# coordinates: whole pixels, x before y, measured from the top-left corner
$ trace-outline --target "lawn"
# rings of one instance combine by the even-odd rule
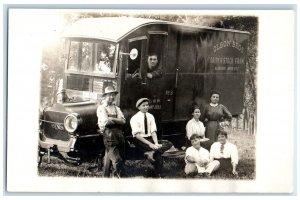
[[[237,132],[233,132],[228,135],[228,140],[233,143],[237,145],[239,153],[239,163],[237,169],[239,175],[238,177],[234,177],[229,174],[217,173],[208,178],[211,179],[255,179],[255,135],[249,135],[241,131]],[[79,166],[68,166],[64,164],[61,160],[55,158],[51,158],[51,163],[49,164],[46,163],[46,158],[44,158],[42,163],[38,170],[39,175],[44,176],[60,176],[83,177],[101,177],[103,172],[93,172],[89,169],[95,164],[93,162],[89,163],[84,163]],[[187,178],[183,171],[185,163],[184,164],[183,155],[175,158],[171,158],[165,157],[164,162],[164,166],[162,174],[163,178],[170,179],[177,178],[175,179]],[[149,162],[145,160],[128,160],[125,164],[125,168],[127,173],[130,178],[139,178],[143,176],[149,167]]]

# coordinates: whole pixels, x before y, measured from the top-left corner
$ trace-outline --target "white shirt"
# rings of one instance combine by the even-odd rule
[[[147,112],[146,114],[147,120],[147,127],[148,133],[145,133],[144,118],[145,114],[140,111],[139,111],[131,118],[130,122],[133,138],[138,133],[140,133],[140,136],[145,137],[150,137],[152,133],[157,131],[155,120],[153,115]]]
[[[188,163],[188,161],[186,159],[187,156],[189,156],[195,159],[196,160],[201,160],[199,159],[204,160],[202,159],[209,161],[209,151],[202,147],[201,146],[199,150],[198,150],[192,146],[191,146],[187,148],[185,155],[185,162]]]
[[[210,151],[210,159],[211,161],[215,159],[226,158],[231,158],[231,163],[239,164],[238,163],[238,153],[236,145],[233,144],[229,142],[226,142],[224,145],[224,149],[222,154],[221,151],[221,144],[220,142],[216,142],[212,144]]]
[[[190,120],[189,120],[186,126],[186,131],[187,137],[190,141],[190,137],[194,134],[196,134],[204,137],[205,135],[205,128],[202,122],[201,121],[197,121],[193,118]]]
[[[195,159],[196,161],[201,159],[202,160],[206,160],[207,162],[207,164],[202,166],[201,166],[197,163],[192,163],[195,164],[198,170],[198,172],[203,172],[207,166],[208,162],[209,164],[209,151],[205,149],[202,147],[198,150],[192,146],[187,148],[185,156],[185,160],[186,164],[187,164],[191,163],[186,160],[187,156],[189,156]]]
[[[125,118],[122,112],[119,107],[118,107],[114,105],[109,105],[105,103],[101,104],[103,105],[98,106],[97,110],[98,124],[99,128],[101,127],[105,127],[105,126],[108,121],[108,115],[115,115],[120,119],[124,119],[125,121]]]

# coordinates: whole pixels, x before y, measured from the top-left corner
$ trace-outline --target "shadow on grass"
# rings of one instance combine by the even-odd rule
[[[229,134],[229,141],[237,145],[239,152],[239,163],[237,169],[239,176],[235,177],[229,173],[216,172],[209,177],[209,179],[232,179],[251,180],[255,179],[255,136],[237,132]],[[92,172],[88,170],[94,163],[83,163],[82,165],[74,167],[70,166],[66,166],[62,161],[56,158],[51,159],[51,163],[46,165],[46,158],[44,158],[42,165],[38,169],[38,174],[41,176],[84,177],[102,177],[102,171]],[[164,164],[162,174],[163,179],[183,179],[192,178],[186,176],[184,172],[185,163],[183,157],[176,158],[164,157]],[[125,169],[127,173],[129,178],[144,178],[149,170],[153,167],[148,161],[144,160],[127,160],[125,164]]]
[[[255,160],[253,159],[246,159],[240,161],[237,169],[239,175],[238,177],[234,177],[233,175],[229,173],[219,172],[218,171],[213,174],[208,178],[211,179],[236,179],[251,180],[255,179]],[[184,172],[185,163],[183,159],[169,158],[165,158],[164,161],[164,165],[162,173],[163,178],[177,179],[181,179],[192,178],[194,177],[187,177]],[[145,176],[146,173],[149,168],[151,169],[151,164],[147,161],[129,161],[131,162],[126,162],[126,170],[130,178],[131,177],[141,177]]]
[[[38,174],[41,176],[49,176],[54,177],[58,176],[69,177],[102,177],[102,171],[92,172],[88,170],[89,165],[85,164],[75,167],[66,166],[64,163],[56,162],[49,164],[43,163],[38,169]],[[219,172],[217,171],[213,174],[207,179],[236,179],[251,180],[255,179],[255,159],[244,159],[239,161],[237,168],[239,175],[238,177],[234,177],[232,174],[228,173]],[[165,158],[163,167],[162,176],[165,179],[181,179],[194,178],[192,177],[187,177],[184,172],[185,163],[183,159],[173,158]],[[131,160],[125,162],[125,169],[128,175],[128,178],[145,178],[148,171],[153,169],[151,164],[146,160]]]

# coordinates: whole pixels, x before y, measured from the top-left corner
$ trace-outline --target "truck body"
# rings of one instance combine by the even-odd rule
[[[68,101],[57,103],[44,109],[41,120],[41,127],[39,145],[42,149],[54,149],[63,154],[64,159],[77,160],[99,153],[103,147],[101,136],[97,131],[97,121],[96,110],[101,101],[104,88],[110,85],[114,86],[118,92],[115,104],[120,107],[126,118],[124,133],[130,144],[131,130],[129,122],[131,117],[138,111],[135,105],[139,98],[146,97],[150,99],[150,112],[154,115],[158,130],[158,138],[169,140],[178,148],[185,144],[185,127],[187,122],[192,116],[192,105],[198,104],[202,110],[205,104],[209,103],[210,90],[218,90],[221,94],[220,103],[224,104],[234,116],[242,113],[243,105],[245,74],[247,55],[247,47],[250,33],[241,31],[198,26],[141,18],[113,17],[111,18],[90,18],[78,20],[64,31],[67,58],[65,64],[64,77],[59,87],[65,91],[68,97]],[[158,55],[158,60],[163,72],[161,77],[151,79],[147,78],[147,55],[154,52]],[[138,75],[134,76],[137,71]]]

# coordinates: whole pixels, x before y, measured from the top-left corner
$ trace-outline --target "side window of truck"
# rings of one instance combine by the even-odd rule
[[[114,65],[115,53],[116,45],[112,43],[104,42],[97,42],[95,46],[95,54],[96,52],[94,69],[93,71],[97,73],[112,73],[114,70]]]
[[[80,43],[79,41],[72,41],[70,45],[69,61],[68,70],[79,71],[79,60],[78,51],[79,53],[78,49],[79,49],[81,44]]]
[[[71,41],[70,48],[70,54],[69,59],[68,70],[75,71],[80,71],[87,72],[91,71],[91,67],[93,62],[92,58],[93,50],[93,43],[89,42],[75,41]]]
[[[87,72],[92,70],[91,69],[93,62],[92,57],[93,59],[93,43],[89,42],[82,42],[82,46],[81,59],[81,71]]]
[[[145,65],[146,50],[148,38],[145,36],[141,36],[133,38],[132,38],[128,40],[128,52],[130,52],[134,49],[137,50],[137,57],[133,58],[135,59],[130,58],[130,56],[127,56],[127,63],[128,61],[127,70],[127,75],[129,75],[129,77],[136,78],[141,78],[141,76],[145,73],[142,66]]]

